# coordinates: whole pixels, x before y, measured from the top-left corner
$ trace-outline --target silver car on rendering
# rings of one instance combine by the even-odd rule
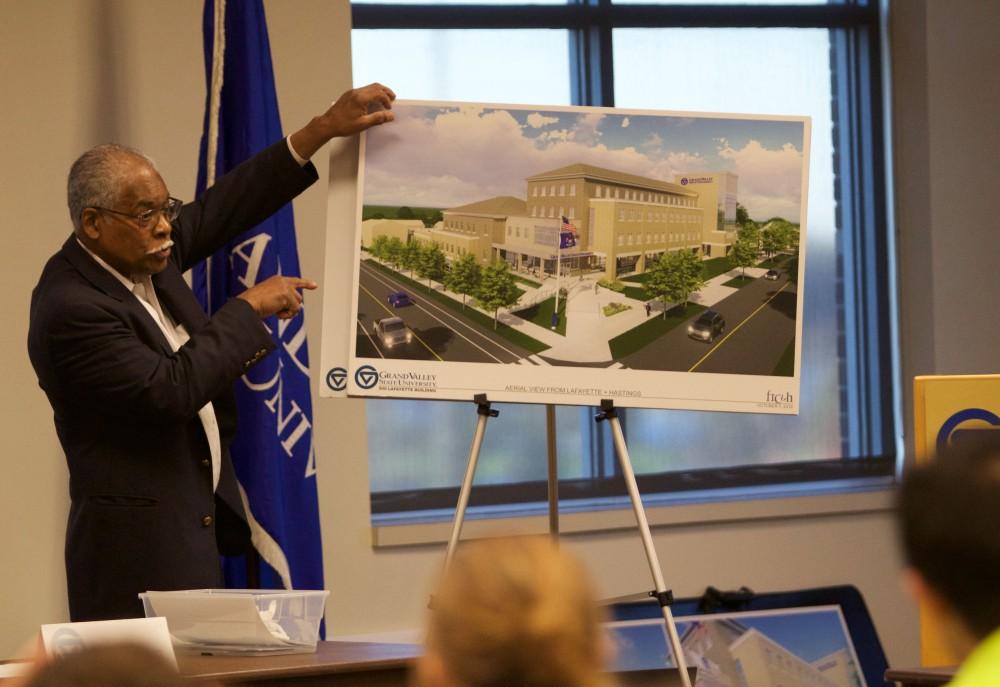
[[[400,317],[388,317],[377,320],[374,324],[374,332],[380,343],[388,349],[411,342],[412,340],[412,333]]]

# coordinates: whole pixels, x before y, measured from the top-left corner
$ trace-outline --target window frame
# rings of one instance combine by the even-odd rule
[[[620,28],[817,28],[830,30],[836,223],[842,238],[837,278],[842,360],[839,388],[843,433],[841,458],[636,476],[645,500],[667,504],[692,498],[708,501],[771,498],[788,494],[883,490],[892,486],[903,456],[897,336],[894,245],[892,241],[889,169],[885,32],[886,4],[875,0],[841,0],[822,5],[627,5],[605,0],[570,0],[564,5],[379,4],[352,2],[353,29],[563,29],[569,31],[571,103],[584,106],[614,107],[613,30]],[[592,478],[559,481],[560,499],[589,504],[619,502],[625,492],[608,434],[597,423],[590,433]],[[373,525],[438,520],[457,502],[459,486],[442,488],[371,493]],[[485,514],[531,514],[545,507],[545,481],[475,486],[470,497],[470,518],[478,508]],[[621,410],[621,423],[627,437],[628,412]],[[470,432],[474,422],[474,406],[469,405]]]

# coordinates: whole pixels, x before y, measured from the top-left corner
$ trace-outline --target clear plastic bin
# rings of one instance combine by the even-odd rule
[[[223,654],[251,654],[306,653],[315,651],[328,591],[202,589],[164,592],[149,591],[138,595],[143,603],[146,617],[165,616],[175,647],[204,653]]]

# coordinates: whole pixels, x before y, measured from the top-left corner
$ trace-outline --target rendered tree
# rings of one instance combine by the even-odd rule
[[[452,291],[463,295],[462,305],[464,310],[467,296],[474,295],[479,287],[482,276],[482,270],[474,255],[468,253],[452,263],[444,282],[446,287]]]
[[[428,288],[431,288],[431,281],[441,281],[445,276],[447,272],[447,260],[444,254],[436,243],[427,243],[421,247],[418,254],[417,269],[419,276],[428,280]]]
[[[387,242],[385,252],[385,258],[393,267],[398,269],[401,263],[402,255],[404,248],[402,240],[397,237],[390,237]]]
[[[483,268],[481,280],[476,296],[477,302],[486,310],[494,312],[494,330],[497,326],[499,308],[504,307],[510,307],[516,304],[519,298],[520,294],[513,276],[509,271],[509,266],[505,261],[499,260]]]
[[[670,255],[676,254],[676,252],[664,253],[657,259],[647,265],[647,278],[644,284],[645,290],[655,298],[659,298],[663,305],[663,319],[666,319],[667,303],[679,301],[680,281],[676,273],[671,267]]]
[[[775,229],[778,235],[780,246],[778,250],[784,251],[792,247],[797,253],[799,236],[798,227],[787,221],[788,220],[780,219],[775,221]]]
[[[787,247],[793,251],[797,255],[800,243],[800,226],[788,222],[787,229]]]
[[[731,252],[729,256],[730,263],[735,267],[742,268],[741,276],[745,279],[745,268],[754,264],[757,257],[757,249],[755,244],[752,240],[739,236],[734,244]]]
[[[415,240],[411,238],[404,246],[400,258],[403,268],[409,270],[411,279],[413,276],[413,272],[418,268],[419,264],[421,248],[419,243]]]
[[[407,220],[416,219],[416,214],[410,207],[406,206],[401,206],[396,213],[396,219]]]
[[[689,296],[703,287],[705,283],[702,277],[701,260],[697,255],[686,249],[663,253],[658,260],[654,261],[647,271],[649,275],[644,285],[647,292],[651,293],[663,303],[663,318],[666,319],[667,303],[682,303],[686,311]]]
[[[753,221],[749,221],[741,227],[737,233],[738,240],[744,240],[753,248],[755,255],[760,252],[761,236],[761,231],[759,225]]]
[[[764,249],[771,254],[784,251],[790,248],[795,248],[797,253],[798,243],[798,229],[795,225],[780,217],[775,217],[768,221],[763,230],[763,237]]]
[[[737,203],[736,208],[736,223],[742,227],[747,225],[751,221],[748,213],[745,207]]]
[[[767,226],[762,232],[762,248],[769,259],[776,253],[782,249],[781,236],[780,230],[773,226]]]
[[[426,227],[431,228],[439,222],[443,221],[443,214],[441,210],[435,210],[427,216],[422,219]]]
[[[388,240],[388,236],[380,234],[374,238],[368,249],[370,254],[376,258],[384,260],[386,257],[386,252]]]

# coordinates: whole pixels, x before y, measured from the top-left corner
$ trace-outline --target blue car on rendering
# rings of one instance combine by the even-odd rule
[[[390,293],[387,299],[389,304],[394,308],[397,308],[412,305],[413,301],[407,292],[403,291],[399,291]]]

